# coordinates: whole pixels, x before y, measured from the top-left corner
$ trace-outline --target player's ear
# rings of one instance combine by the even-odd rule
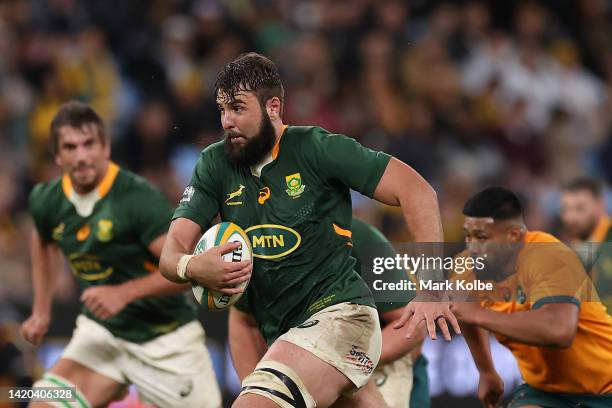
[[[597,200],[596,205],[597,210],[599,215],[605,214],[606,212],[606,203],[604,199],[601,198]]]
[[[519,226],[513,226],[509,228],[508,234],[509,242],[515,243],[520,242],[522,241],[523,235],[523,227]]]
[[[266,101],[266,110],[269,116],[271,121],[274,121],[280,119],[281,113],[282,104],[279,98],[277,97],[272,97]]]
[[[104,142],[104,155],[106,159],[110,159],[111,153],[111,144],[109,139],[106,139]]]

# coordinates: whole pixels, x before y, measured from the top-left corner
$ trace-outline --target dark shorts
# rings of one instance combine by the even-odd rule
[[[429,408],[430,406],[429,384],[428,379],[427,368],[428,362],[424,355],[422,355],[413,363],[413,385],[410,397],[410,408]]]
[[[548,392],[523,384],[513,391],[512,398],[507,408],[517,408],[529,405],[535,405],[544,408],[608,408],[612,407],[612,394],[601,395],[591,394],[575,394]]]

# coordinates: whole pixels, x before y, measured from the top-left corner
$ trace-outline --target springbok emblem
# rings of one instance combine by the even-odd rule
[[[226,195],[229,197],[225,200],[225,203],[227,203],[234,198],[241,196],[245,187],[244,185],[240,184],[238,190],[235,191]]]

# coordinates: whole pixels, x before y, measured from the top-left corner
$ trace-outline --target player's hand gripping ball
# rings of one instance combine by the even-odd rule
[[[216,246],[220,246],[229,242],[239,242],[242,246],[229,253],[223,255],[223,261],[230,262],[252,261],[252,250],[249,238],[241,227],[231,222],[223,222],[213,226],[207,230],[197,243],[193,255],[197,255]],[[207,305],[208,309],[212,311],[220,311],[225,310],[238,301],[244,292],[236,294],[230,295],[218,292],[199,285],[194,285],[192,289],[195,297],[198,302],[203,305]],[[246,281],[236,286],[246,290],[249,281]]]

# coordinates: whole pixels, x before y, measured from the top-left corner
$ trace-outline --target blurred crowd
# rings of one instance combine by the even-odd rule
[[[559,185],[578,175],[589,174],[612,183],[612,1],[606,0],[509,1],[289,0],[7,0],[0,1],[0,249],[1,269],[0,301],[31,302],[27,247],[27,195],[33,184],[59,175],[48,145],[48,126],[60,103],[73,98],[88,102],[106,119],[112,136],[114,160],[155,182],[176,203],[201,148],[220,138],[219,116],[212,89],[218,69],[242,52],[254,50],[266,54],[278,64],[286,90],[285,123],[315,125],[354,137],[365,145],[388,152],[416,168],[438,190],[447,241],[462,241],[461,210],[464,200],[482,186],[499,182],[518,191],[527,204],[528,226],[554,231],[557,225]],[[357,213],[382,228],[394,240],[410,239],[396,212],[357,195],[354,201]],[[58,287],[60,299],[74,299],[74,287],[67,273]]]

